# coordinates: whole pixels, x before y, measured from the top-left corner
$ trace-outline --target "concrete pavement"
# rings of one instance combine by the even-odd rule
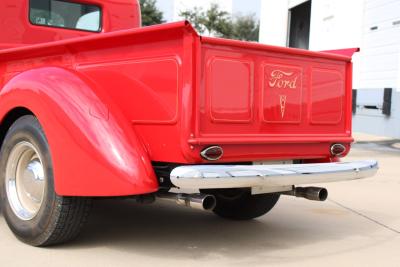
[[[330,194],[329,200],[321,203],[283,196],[271,213],[256,220],[245,222],[232,222],[221,219],[209,213],[178,207],[166,202],[161,202],[147,206],[142,206],[129,201],[104,200],[96,202],[89,223],[79,240],[66,245],[45,249],[29,247],[16,240],[5,224],[4,219],[0,217],[0,266],[181,266],[339,266],[400,266],[400,160],[400,150],[388,146],[361,142],[354,146],[351,154],[346,160],[374,158],[379,159],[381,168],[376,178],[349,182],[326,184]]]

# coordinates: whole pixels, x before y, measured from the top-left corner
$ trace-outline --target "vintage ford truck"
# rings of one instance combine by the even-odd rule
[[[251,219],[263,215],[273,208],[281,195],[290,195],[320,201],[327,199],[327,190],[319,187],[296,187],[300,185],[366,178],[375,174],[378,165],[375,160],[341,163],[339,159],[347,154],[353,141],[351,134],[352,75],[351,50],[316,52],[199,36],[187,21],[141,28],[140,6],[136,0],[1,0],[0,5],[0,154],[1,210],[10,228],[19,239],[34,246],[46,246],[68,241],[77,236],[88,215],[91,200],[96,197],[131,197],[142,202],[151,202],[159,198],[172,200],[181,205],[212,211],[221,217],[239,220]]]

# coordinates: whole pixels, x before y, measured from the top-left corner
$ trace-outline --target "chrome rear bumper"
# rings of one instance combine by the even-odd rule
[[[229,188],[261,188],[261,191],[268,192],[278,192],[290,186],[305,184],[322,183],[351,180],[366,178],[374,175],[378,169],[378,162],[374,160],[364,160],[366,161],[330,163],[308,164],[261,165],[205,165],[181,166],[174,169],[171,173],[170,177],[172,184],[179,188],[188,189],[206,189]]]

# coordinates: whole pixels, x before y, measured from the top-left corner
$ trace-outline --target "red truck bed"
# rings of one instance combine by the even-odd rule
[[[350,58],[295,49],[281,48],[257,44],[210,38],[201,38],[200,66],[197,96],[197,115],[195,136],[188,141],[192,144],[224,144],[233,148],[235,144],[249,144],[240,151],[236,149],[234,153],[252,154],[253,157],[290,158],[329,157],[329,147],[332,142],[351,143],[351,67]]]
[[[369,177],[376,173],[378,166],[375,160],[341,163],[338,158],[348,153],[351,141],[351,57],[329,53],[321,53],[199,36],[188,21],[126,30],[122,29],[140,26],[139,2],[130,0],[75,1],[7,0],[0,9],[4,16],[0,19],[6,26],[0,39],[0,179],[1,210],[12,231],[25,242],[38,247],[61,243],[76,237],[87,217],[92,197],[133,197],[143,204],[159,198],[171,199],[177,204],[204,210],[211,210],[221,217],[237,220],[246,220],[262,216],[272,209],[282,194],[320,201],[327,199],[327,189],[318,187],[297,187],[306,184],[351,180]],[[94,21],[95,28],[82,28],[80,22],[90,18]],[[172,188],[178,188],[184,193],[168,192]],[[56,15],[65,19],[54,24]],[[82,32],[86,29],[100,32]]]
[[[47,65],[53,65],[76,70],[98,88],[98,95],[105,94],[131,123],[145,145],[152,161],[184,163],[202,162],[200,151],[208,145],[222,145],[224,150],[223,162],[274,159],[318,159],[330,157],[330,144],[338,142],[348,145],[352,142],[351,133],[351,58],[337,55],[213,38],[200,37],[186,21],[170,24],[118,32],[0,51],[3,63],[0,68],[5,81],[17,72]],[[108,111],[100,110],[98,115]]]

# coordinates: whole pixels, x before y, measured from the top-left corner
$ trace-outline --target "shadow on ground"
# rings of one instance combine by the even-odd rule
[[[211,213],[193,210],[164,202],[143,206],[127,200],[97,200],[94,204],[94,208],[87,226],[78,240],[72,243],[57,247],[61,249],[75,249],[105,247],[122,252],[131,252],[164,258],[170,258],[199,259],[216,255],[233,259],[238,258],[251,257],[256,258],[267,252],[271,257],[275,257],[273,252],[277,250],[283,251],[329,240],[334,240],[363,235],[367,232],[371,233],[376,230],[374,225],[369,224],[362,226],[358,223],[354,223],[354,215],[347,211],[328,203],[311,205],[307,209],[302,211],[300,207],[304,206],[304,202],[291,207],[285,203],[282,210],[279,204],[271,213],[257,220],[247,221],[230,221],[217,217]],[[309,251],[308,255],[319,256],[320,252]],[[338,247],[332,253],[340,253],[342,248]],[[290,203],[299,203],[291,200]]]

